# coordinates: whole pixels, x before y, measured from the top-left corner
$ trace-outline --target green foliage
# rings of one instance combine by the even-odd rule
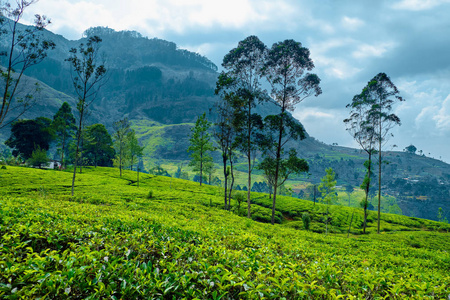
[[[212,157],[210,152],[214,150],[211,140],[211,136],[208,132],[209,127],[210,129],[211,123],[206,119],[206,115],[204,112],[203,115],[199,116],[196,121],[195,126],[191,129],[190,144],[188,148],[188,152],[192,152],[190,153],[191,159],[189,166],[193,166],[193,171],[199,173],[200,185],[202,184],[203,180],[203,173],[205,170],[210,168],[213,163]]]
[[[106,128],[103,124],[92,124],[94,125],[87,126],[85,130],[85,141],[83,145],[83,157],[87,160],[89,165],[98,166],[112,166],[115,152],[113,145],[112,139]]]
[[[98,94],[100,88],[105,81],[106,69],[104,65],[100,62],[99,48],[102,40],[99,36],[92,36],[87,39],[86,44],[82,43],[76,48],[71,48],[69,58],[66,59],[70,65],[72,74],[71,76],[74,89],[78,99],[76,107],[79,115],[79,121],[77,129],[76,146],[74,161],[74,166],[72,182],[72,189],[71,194],[74,195],[76,173],[80,152],[80,148],[86,111]]]
[[[49,158],[47,156],[47,151],[44,149],[39,148],[41,147],[37,147],[32,153],[31,157],[27,160],[28,164],[32,165],[33,167],[37,167],[41,168],[41,165],[46,164],[49,160]]]
[[[326,236],[316,233],[325,231],[324,224],[317,222],[316,217],[324,211],[323,204],[317,204],[314,210],[311,202],[280,196],[279,203],[283,211],[308,211],[311,215],[310,231],[299,230],[301,226],[270,225],[252,221],[215,207],[222,203],[221,189],[209,186],[200,187],[188,181],[144,174],[141,185],[146,188],[137,189],[131,182],[135,172],[125,171],[121,178],[113,168],[89,168],[77,178],[77,198],[67,196],[68,187],[61,183],[70,178],[70,173],[15,167],[8,167],[0,183],[0,233],[2,237],[0,269],[0,298],[111,298],[124,299],[155,298],[170,299],[195,298],[266,299],[365,298],[446,298],[450,292],[450,261],[448,233],[433,231],[448,225],[426,220],[383,214],[383,226],[392,230],[379,235],[355,236],[348,239],[341,233]],[[329,210],[335,214],[345,218],[351,210],[345,207]],[[270,218],[270,209],[254,211],[253,215]],[[264,207],[255,204],[268,198],[254,193],[255,201],[253,207]],[[149,190],[155,191],[151,202],[146,197]],[[210,199],[214,207],[208,207]]]
[[[114,141],[114,145],[116,152],[116,156],[114,160],[114,166],[119,167],[120,172],[120,176],[122,176],[122,171],[125,166],[128,157],[130,146],[128,139],[132,134],[131,128],[130,127],[131,125],[127,118],[123,119],[113,123],[114,135],[113,133]]]
[[[285,159],[281,159],[279,165],[279,173],[277,186],[279,187],[283,185],[289,177],[291,175],[298,174],[308,171],[308,165],[306,161],[297,157],[297,152],[294,148],[289,151],[289,157]],[[274,186],[275,182],[276,160],[270,156],[267,156],[258,164],[257,169],[264,171],[264,176],[269,184],[269,185]]]
[[[137,163],[137,159],[141,158],[143,155],[143,151],[144,147],[140,146],[135,132],[132,128],[127,136],[128,148],[128,157],[130,168],[131,171],[135,162]]]
[[[58,152],[60,153],[61,160],[61,164],[65,165],[64,157],[67,151],[67,146],[72,138],[74,133],[76,130],[75,119],[72,113],[70,105],[65,101],[53,117],[52,126],[53,130],[54,130],[58,148]]]
[[[405,146],[405,151],[411,154],[415,154],[417,150],[417,148],[413,145],[412,144],[410,145],[406,147]]]
[[[244,194],[239,192],[235,192],[233,197],[234,199],[237,203],[237,208],[240,209],[241,205],[245,200],[245,196]]]
[[[328,205],[336,202],[337,198],[335,187],[337,182],[335,179],[335,174],[332,168],[328,168],[327,170],[326,168],[326,174],[321,180],[321,182],[318,187],[318,190],[321,194],[322,198],[322,202],[328,204]]]
[[[147,195],[146,198],[148,199],[152,199],[153,197],[153,192],[154,191],[150,190]]]
[[[310,215],[308,215],[310,214],[306,212],[302,214],[302,218],[303,226],[305,230],[309,230],[311,219]]]
[[[29,89],[30,92],[24,92],[23,88],[19,87],[19,83],[22,77],[23,73],[33,66],[42,62],[47,57],[47,51],[55,49],[55,43],[49,40],[44,40],[39,32],[47,26],[50,22],[46,17],[38,14],[35,15],[34,26],[30,26],[25,29],[19,24],[27,8],[36,1],[16,1],[17,7],[8,2],[0,2],[0,34],[2,42],[2,51],[0,51],[0,56],[5,56],[5,60],[0,69],[0,77],[2,82],[0,85],[1,110],[0,108],[0,128],[2,128],[23,115],[36,101],[34,95],[40,91],[40,87],[37,83]]]
[[[13,123],[11,130],[11,135],[5,143],[8,147],[13,148],[12,154],[15,156],[21,155],[23,158],[27,159],[31,157],[33,151],[38,147],[47,151],[50,147],[50,144],[54,137],[50,119],[44,117],[40,117],[33,120],[20,120]]]
[[[154,175],[163,176],[171,177],[169,173],[165,169],[160,166],[155,166],[149,170],[149,173]]]
[[[441,222],[448,223],[448,219],[446,218],[443,210],[442,207],[439,207],[438,212],[438,221]]]

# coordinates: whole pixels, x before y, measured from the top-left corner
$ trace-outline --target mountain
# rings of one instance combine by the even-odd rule
[[[44,29],[43,34],[46,39],[51,39],[57,44],[56,49],[48,53],[47,59],[40,64],[28,70],[23,85],[39,82],[42,88],[38,103],[25,117],[32,118],[39,116],[52,117],[63,101],[67,101],[74,110],[76,101],[70,76],[70,66],[65,60],[68,56],[70,49],[86,42],[88,37],[98,34],[102,39],[101,48],[108,73],[108,80],[90,109],[89,123],[101,122],[111,129],[113,122],[125,117],[129,118],[141,142],[145,147],[145,166],[148,170],[154,163],[169,162],[173,163],[188,160],[187,148],[190,129],[197,116],[204,112],[209,113],[217,99],[214,93],[215,82],[218,74],[217,67],[207,57],[178,48],[175,43],[155,38],[147,38],[134,31],[125,31],[117,32],[109,28],[97,27],[86,30],[83,38],[77,41],[71,41]],[[440,161],[417,155],[399,152],[386,152],[385,159],[390,164],[383,164],[383,191],[397,198],[397,202],[404,214],[436,220],[439,206],[450,216],[450,166]],[[301,157],[306,158],[310,166],[310,176],[296,179],[319,184],[325,168],[332,167],[338,175],[338,185],[350,184],[358,188],[364,176],[363,164],[366,158],[365,154],[359,150],[343,147],[326,145],[311,137],[299,142],[291,143],[291,146],[296,147]],[[266,103],[258,108],[259,114],[266,115],[277,111],[277,107],[272,103]],[[4,140],[10,135],[5,130],[0,133],[0,138]],[[245,172],[245,164],[238,165],[237,169]],[[0,45],[0,51],[4,50],[6,38]],[[376,174],[373,182],[377,181]]]

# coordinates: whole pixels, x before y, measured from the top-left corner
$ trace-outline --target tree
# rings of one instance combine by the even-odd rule
[[[276,161],[272,156],[267,156],[258,164],[257,168],[263,171],[265,177],[267,181],[269,188],[270,194],[272,190],[276,190],[274,186],[280,187],[284,184],[291,174],[299,174],[303,172],[307,172],[309,169],[307,162],[303,159],[297,158],[297,153],[295,149],[291,149],[289,153],[289,157],[286,159],[282,159],[279,166],[279,175],[277,180],[275,179],[276,165]]]
[[[410,145],[406,147],[405,146],[405,151],[411,154],[415,154],[417,150],[417,149],[414,145]]]
[[[34,96],[39,90],[38,84],[31,88],[27,88],[28,92],[21,92],[19,86],[23,73],[29,68],[41,62],[47,55],[47,51],[55,48],[55,44],[51,41],[47,40],[43,40],[39,34],[50,22],[46,17],[36,14],[33,26],[21,31],[19,22],[23,16],[24,12],[30,5],[34,4],[38,0],[16,0],[17,7],[11,7],[11,4],[7,2],[0,2],[0,36],[7,46],[7,51],[0,52],[0,56],[6,56],[6,67],[0,69],[0,77],[4,80],[0,88],[2,99],[0,114],[0,129],[10,124],[19,118],[35,103],[36,99]],[[6,117],[14,112],[15,116],[7,121]]]
[[[149,173],[155,175],[162,176],[171,177],[171,175],[165,169],[158,165],[149,170]]]
[[[389,132],[395,125],[401,125],[399,117],[391,112],[394,103],[404,101],[404,99],[398,95],[399,93],[397,88],[385,73],[379,73],[372,79],[362,91],[361,95],[365,102],[370,103],[370,108],[368,112],[368,117],[373,123],[376,136],[376,140],[378,147],[378,210],[378,216],[377,233],[380,233],[381,196],[382,155],[382,150],[383,146],[391,135]]]
[[[214,150],[211,140],[211,136],[208,132],[209,127],[210,129],[211,124],[206,118],[206,114],[204,113],[197,118],[195,126],[191,129],[190,144],[188,148],[188,152],[192,152],[190,153],[191,159],[189,166],[193,167],[194,172],[199,172],[199,181],[201,186],[203,179],[203,173],[205,166],[212,163],[212,157],[209,152]]]
[[[6,145],[13,149],[12,154],[15,156],[21,155],[25,159],[29,159],[35,149],[39,148],[43,150],[48,151],[53,138],[53,132],[51,126],[51,119],[40,117],[33,120],[20,120],[13,122],[11,130],[11,136],[5,142]]]
[[[87,160],[90,165],[98,166],[102,166],[109,167],[113,165],[113,160],[115,156],[115,151],[113,145],[112,139],[106,128],[103,124],[92,124],[94,125],[87,126],[85,130],[85,140],[83,148],[84,156]]]
[[[312,183],[306,187],[306,191],[308,195],[308,197],[312,202],[313,200],[314,206],[315,206],[317,195],[317,187],[318,185],[314,183]]]
[[[439,207],[438,212],[438,221],[441,222],[448,223],[448,219],[445,216],[444,209],[443,211],[442,207]]]
[[[71,70],[72,82],[74,86],[75,92],[78,97],[77,108],[79,115],[74,164],[74,170],[72,182],[72,197],[74,194],[74,189],[77,164],[80,153],[80,146],[82,135],[83,123],[85,115],[89,106],[96,98],[100,89],[104,82],[106,73],[106,69],[103,64],[99,64],[99,48],[102,40],[97,36],[93,36],[88,39],[87,44],[81,43],[78,48],[70,48],[70,57],[66,60],[71,64]]]
[[[187,172],[183,172],[183,163],[182,163],[177,166],[177,170],[174,175],[175,178],[183,179],[185,180],[189,180],[189,177]]]
[[[225,70],[219,77],[216,92],[223,91],[233,95],[228,99],[233,100],[232,105],[236,112],[235,127],[238,129],[236,139],[239,149],[243,152],[247,159],[248,169],[248,187],[251,187],[251,178],[257,146],[255,142],[255,134],[258,129],[262,127],[261,117],[253,112],[253,108],[259,103],[267,98],[261,86],[260,80],[267,50],[266,46],[255,36],[250,36],[239,42],[237,47],[233,49],[224,57],[222,65]],[[251,217],[250,189],[248,189],[247,196],[247,217]]]
[[[122,169],[124,168],[126,160],[128,156],[129,150],[129,144],[128,139],[131,131],[130,124],[127,118],[123,119],[113,123],[114,135],[113,134],[114,140],[114,144],[116,152],[116,157],[114,161],[115,166],[119,167],[120,172],[120,176],[122,176]]]
[[[230,206],[231,194],[234,182],[233,165],[234,151],[236,146],[235,139],[236,134],[234,124],[234,118],[235,116],[230,97],[234,97],[234,93],[224,93],[223,98],[216,105],[216,111],[217,119],[214,126],[213,136],[222,154],[222,158],[224,181],[224,209],[228,210]],[[231,174],[231,182],[229,192],[227,191],[228,187],[228,179]]]
[[[142,147],[142,151],[138,153],[137,154],[138,161],[137,164],[137,187],[139,187],[139,181],[140,183],[139,176],[141,167],[141,165],[143,169],[143,161],[142,163],[143,151],[144,147]]]
[[[47,156],[47,152],[45,149],[41,149],[38,145],[34,151],[33,151],[31,156],[28,160],[27,162],[34,167],[39,167],[40,169],[42,164],[46,164],[49,160],[49,158]]]
[[[348,198],[348,206],[350,206],[351,194],[352,192],[353,194],[354,189],[352,185],[350,184],[348,184],[344,186],[346,194],[347,194]]]
[[[135,131],[131,129],[128,134],[127,138],[128,142],[128,155],[130,166],[130,170],[133,170],[134,161],[137,160],[136,166],[137,174],[137,185],[139,188],[139,164],[141,157],[142,159],[144,147],[140,146]]]
[[[343,120],[346,126],[346,129],[360,146],[368,155],[368,160],[363,164],[367,170],[361,187],[365,193],[365,199],[361,202],[363,203],[364,215],[363,232],[365,233],[367,222],[367,209],[368,199],[370,191],[372,171],[372,155],[376,152],[375,148],[377,139],[377,134],[375,128],[375,123],[376,119],[374,115],[370,113],[373,103],[373,102],[365,96],[365,87],[363,92],[354,96],[351,103],[345,106],[350,109],[350,114],[348,118]]]
[[[367,212],[368,207],[369,209],[369,204],[370,204],[368,199],[370,191],[371,180],[372,174],[373,176],[372,170],[371,161],[369,158],[364,164],[365,169],[366,167],[366,171],[365,176],[362,183],[360,187],[365,193],[365,198],[360,202],[360,206],[363,208],[364,212],[363,233],[365,234],[366,232],[367,220],[368,213]]]
[[[208,180],[208,185],[210,185],[212,184],[213,176],[216,170],[214,167],[214,163],[212,160],[204,165],[204,172],[207,176]]]
[[[305,139],[305,133],[303,127],[299,124],[295,122],[291,116],[286,113],[289,111],[294,111],[296,105],[312,95],[317,96],[323,93],[319,85],[321,81],[317,75],[304,72],[313,70],[314,66],[308,49],[302,46],[302,44],[293,40],[287,40],[274,44],[268,53],[266,62],[263,69],[263,73],[266,77],[271,86],[271,95],[273,100],[280,108],[280,114],[268,116],[264,120],[271,132],[274,132],[275,136],[273,141],[275,164],[275,174],[274,182],[277,183],[279,175],[283,149],[285,144],[291,139]],[[276,194],[278,185],[275,183],[272,207],[272,217],[271,221],[274,225],[276,198]]]
[[[64,156],[66,151],[67,145],[69,141],[72,137],[76,129],[75,120],[70,105],[65,101],[60,108],[53,117],[52,127],[55,133],[56,140],[60,148],[58,150],[61,155],[61,165],[65,166]]]
[[[144,147],[140,146],[134,130],[130,129],[128,133],[127,139],[128,143],[128,155],[130,166],[130,170],[133,170],[134,161],[143,156],[143,151]],[[136,167],[138,168],[138,164]]]
[[[327,170],[326,168],[326,175],[321,179],[321,183],[319,184],[318,189],[321,194],[322,198],[322,202],[326,203],[327,207],[326,214],[326,232],[328,232],[329,212],[329,205],[337,200],[336,192],[335,191],[335,187],[337,182],[335,179],[335,173],[332,168],[328,168]]]

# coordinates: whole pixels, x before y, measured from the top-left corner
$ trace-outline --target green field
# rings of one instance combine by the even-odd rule
[[[70,197],[71,173],[6,166],[0,173],[0,299],[107,299],[376,299],[448,299],[450,292],[450,225],[443,223],[391,214],[382,214],[382,234],[375,234],[376,214],[370,211],[368,235],[361,235],[362,209],[337,206],[330,206],[328,235],[324,233],[326,214],[325,205],[283,196],[278,197],[277,212],[278,225],[265,224],[270,218],[270,201],[266,194],[252,193],[252,216],[256,221],[245,218],[244,202],[239,209],[233,200],[232,212],[223,211],[222,189],[173,178],[141,174],[140,186],[137,187],[136,172],[125,171],[121,178],[117,169],[103,168],[83,168],[83,174],[77,174],[75,197]],[[308,212],[312,218],[310,230],[304,230],[301,218],[302,212]],[[350,237],[346,238],[352,212],[355,212]]]

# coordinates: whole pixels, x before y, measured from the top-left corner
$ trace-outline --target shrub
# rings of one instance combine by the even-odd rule
[[[47,151],[44,149],[39,148],[41,147],[37,147],[32,153],[31,158],[29,158],[28,163],[34,167],[39,167],[40,169],[42,164],[46,164],[49,160],[47,156]]]
[[[324,233],[325,231],[325,224],[319,223],[313,223],[312,225],[311,223],[310,230],[317,233]]]
[[[153,192],[151,189],[148,193],[146,198],[148,199],[152,199],[153,197]]]
[[[305,230],[309,230],[311,219],[310,215],[308,215],[310,214],[306,212],[302,214],[302,219],[303,225],[305,229]]]
[[[243,193],[235,193],[234,197],[233,198],[237,201],[238,205],[237,206],[239,211],[241,204],[241,203],[245,201],[245,197]]]

